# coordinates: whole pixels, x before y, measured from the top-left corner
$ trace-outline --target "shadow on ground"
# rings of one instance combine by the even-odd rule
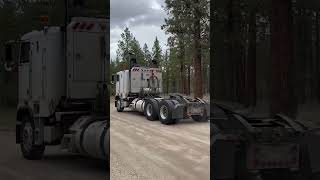
[[[89,158],[78,155],[62,154],[58,154],[56,155],[53,154],[49,155],[45,155],[41,161],[38,162],[41,163],[47,163],[61,167],[64,167],[68,169],[74,168],[81,169],[86,169],[91,171],[95,171],[98,173],[105,172],[103,171],[109,170],[109,166],[108,162],[96,159]]]

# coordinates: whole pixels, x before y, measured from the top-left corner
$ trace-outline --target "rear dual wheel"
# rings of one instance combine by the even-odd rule
[[[174,105],[172,101],[168,100],[162,100],[159,105],[160,109],[159,107],[159,118],[161,123],[166,125],[175,124],[176,122],[176,120],[172,118],[172,112],[174,108]]]
[[[144,110],[144,114],[148,120],[153,121],[155,121],[159,119],[158,116],[159,109],[158,102],[156,100],[152,99],[146,99],[145,102]]]

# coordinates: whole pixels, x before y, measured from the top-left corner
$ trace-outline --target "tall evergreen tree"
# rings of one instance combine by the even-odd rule
[[[153,45],[152,50],[152,56],[153,60],[157,62],[159,65],[162,61],[162,50],[159,42],[157,36],[156,38]]]
[[[177,46],[179,51],[180,71],[180,75],[182,83],[181,88],[181,93],[186,93],[186,74],[190,74],[186,71],[186,55],[185,57],[186,51],[192,51],[194,75],[193,88],[195,97],[202,97],[203,95],[203,53],[202,46],[204,38],[208,38],[208,32],[203,29],[207,29],[208,25],[209,11],[209,0],[189,0],[183,1],[167,0],[165,1],[166,5],[165,10],[167,11],[168,17],[165,21],[165,23],[162,27],[165,31],[171,35],[175,40],[173,41],[176,47]],[[187,50],[185,48],[188,42],[192,44],[192,48]],[[185,39],[191,39],[191,41],[189,42]]]
[[[145,43],[143,47],[144,61],[148,64],[151,62],[152,58],[152,56],[150,52],[147,44]]]

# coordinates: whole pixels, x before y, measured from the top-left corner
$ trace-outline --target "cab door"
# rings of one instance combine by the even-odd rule
[[[18,72],[18,80],[19,98],[19,102],[22,102],[31,98],[32,93],[30,89],[31,79],[30,75],[31,70],[30,65],[31,61],[30,60],[31,55],[30,46],[30,42],[22,42],[20,45],[19,61]]]

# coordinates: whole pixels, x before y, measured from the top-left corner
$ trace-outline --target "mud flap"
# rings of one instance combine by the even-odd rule
[[[172,119],[181,119],[185,118],[184,115],[184,110],[185,106],[180,104],[176,105],[175,106],[175,107],[172,112]]]

